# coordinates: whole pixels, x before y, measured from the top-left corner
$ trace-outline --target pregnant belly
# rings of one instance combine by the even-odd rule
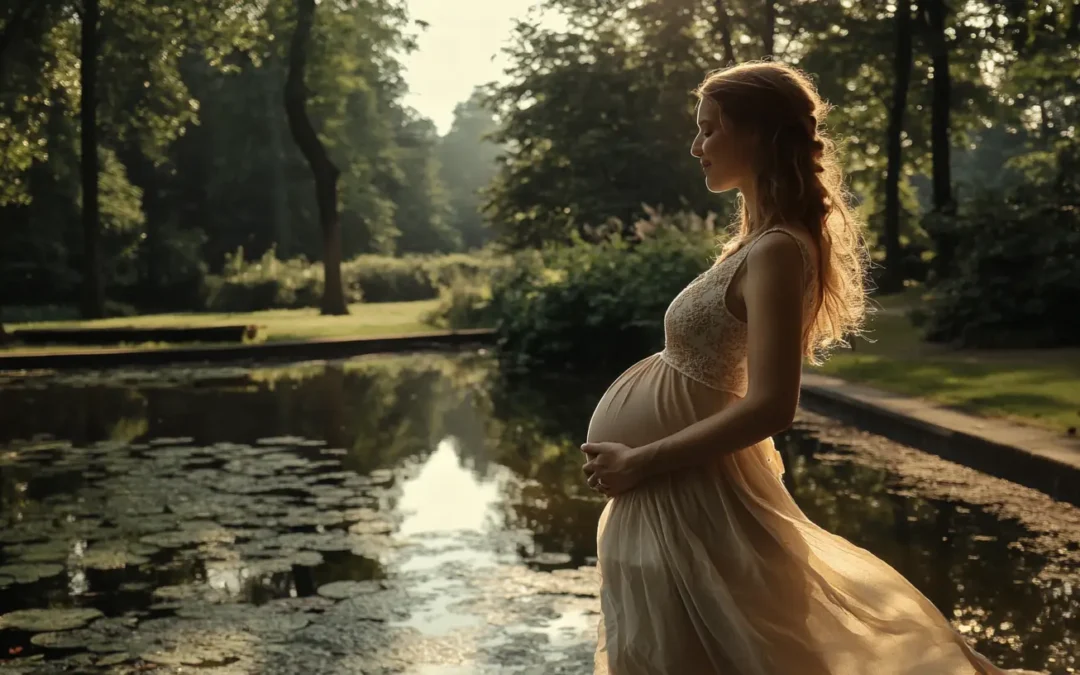
[[[659,353],[637,363],[622,374],[608,389],[597,406],[590,422],[587,438],[589,442],[615,442],[635,447],[650,443],[672,434],[720,410],[736,398],[734,394],[718,391],[684,375],[663,360]]]

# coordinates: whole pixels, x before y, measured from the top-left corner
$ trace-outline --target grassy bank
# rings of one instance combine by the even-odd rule
[[[134,317],[122,317],[89,321],[70,321],[12,324],[6,326],[11,331],[22,329],[62,329],[182,327],[204,327],[241,324],[258,326],[259,332],[254,341],[280,341],[351,337],[373,337],[433,331],[432,326],[424,322],[424,317],[438,305],[438,300],[409,302],[360,304],[352,305],[348,316],[321,316],[317,309],[273,310],[248,313],[194,313],[149,315]],[[73,351],[93,351],[95,347],[42,346],[28,347],[14,345],[1,351],[5,353],[26,353],[56,350]],[[143,348],[161,348],[175,346],[161,343],[128,345]]]
[[[919,397],[979,415],[1003,418],[1065,433],[1080,426],[1080,349],[1022,350],[954,350],[921,342],[918,331],[907,318],[905,309],[918,300],[916,295],[882,298],[882,307],[871,320],[867,336],[856,340],[852,349],[838,352],[819,371],[897,393]]]

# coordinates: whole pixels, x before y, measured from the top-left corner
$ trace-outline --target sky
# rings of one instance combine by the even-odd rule
[[[411,90],[404,102],[434,121],[440,133],[445,133],[450,128],[454,106],[468,98],[475,86],[501,78],[506,61],[498,54],[511,35],[513,18],[524,18],[536,0],[407,0],[411,18],[425,21],[431,25],[418,35],[418,49],[403,59],[406,70],[405,78]]]

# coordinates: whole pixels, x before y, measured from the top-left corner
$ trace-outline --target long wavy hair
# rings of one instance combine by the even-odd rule
[[[822,123],[829,110],[806,73],[777,62],[752,62],[710,72],[695,93],[701,98],[707,98],[719,104],[720,123],[741,130],[756,131],[762,146],[758,149],[756,199],[751,204],[740,195],[740,214],[737,221],[737,233],[724,247],[720,260],[733,254],[766,228],[785,224],[802,225],[814,241],[818,251],[815,313],[804,334],[804,353],[814,363],[819,363],[830,350],[860,332],[867,312],[867,272],[869,260],[863,234],[863,224],[852,209],[834,143],[825,134]]]

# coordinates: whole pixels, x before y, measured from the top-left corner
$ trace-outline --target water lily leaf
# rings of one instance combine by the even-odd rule
[[[0,567],[0,576],[12,577],[15,584],[25,584],[34,583],[40,580],[60,575],[65,570],[63,565],[52,563],[27,563],[25,564],[13,564]]]
[[[121,651],[116,653],[103,656],[96,661],[95,665],[105,667],[119,665],[134,658],[132,655],[125,651]]]
[[[82,560],[83,566],[88,569],[103,570],[122,569],[128,566],[136,566],[148,563],[149,558],[133,554],[129,551],[113,549],[114,550],[89,550]]]
[[[335,600],[342,600],[352,598],[364,594],[377,592],[383,590],[383,585],[377,581],[339,581],[326,584],[319,587],[317,591],[318,595],[327,598]]]
[[[90,608],[74,608],[70,609],[32,609],[20,610],[0,616],[0,629],[13,629],[36,633],[43,632],[64,631],[84,627],[87,623],[103,616],[99,610]]]
[[[71,552],[71,544],[67,539],[42,543],[26,544],[6,548],[5,553],[23,563],[60,562],[66,561],[68,556]]]
[[[92,628],[81,628],[67,631],[38,633],[31,638],[31,642],[35,645],[43,648],[60,650],[79,649],[91,650],[98,653],[106,653],[120,651],[114,638]]]

